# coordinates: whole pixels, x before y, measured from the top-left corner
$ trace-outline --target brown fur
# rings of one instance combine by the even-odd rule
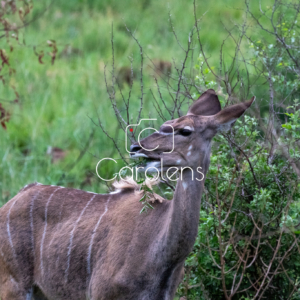
[[[128,179],[115,184],[116,193],[106,194],[96,194],[74,189],[43,185],[37,183],[26,186],[19,193],[0,209],[0,300],[65,300],[74,299],[83,300],[87,299],[100,300],[171,300],[182,277],[184,261],[193,246],[197,233],[203,181],[192,180],[190,170],[182,170],[182,179],[178,181],[172,201],[163,200],[160,196],[150,193],[149,198],[153,197],[152,209],[146,214],[139,214],[143,204],[139,202],[144,193],[134,181]],[[188,116],[169,121],[179,133],[183,126],[190,126],[195,129],[189,137],[176,134],[176,146],[172,154],[163,154],[162,151],[170,151],[172,136],[167,134],[167,123],[162,126],[160,133],[155,133],[141,141],[147,147],[159,142],[162,149],[148,152],[133,144],[135,156],[142,154],[152,158],[164,159],[165,166],[189,166],[194,170],[200,165],[205,176],[209,165],[210,141],[219,128],[231,123],[249,107],[252,101],[219,112],[213,116],[200,116],[193,114],[198,110],[197,105],[198,101],[209,111],[214,111],[215,98],[210,105],[210,96],[204,102],[200,98],[193,106]]]

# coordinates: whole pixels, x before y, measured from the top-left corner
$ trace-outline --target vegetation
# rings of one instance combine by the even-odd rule
[[[185,113],[190,102],[209,87],[217,90],[223,107],[250,98],[253,94],[258,98],[252,110],[227,133],[222,134],[214,139],[210,169],[206,183],[206,191],[203,196],[199,232],[194,249],[186,263],[184,280],[178,291],[178,297],[192,299],[299,299],[299,273],[300,259],[299,236],[300,216],[299,193],[299,73],[299,17],[300,3],[296,1],[250,1],[224,1],[217,3],[171,1],[168,5],[156,0],[106,1],[77,1],[47,4],[33,2],[33,10],[28,13],[35,21],[18,30],[19,39],[0,38],[1,49],[9,59],[9,65],[2,62],[5,79],[0,102],[6,113],[1,120],[5,126],[0,127],[0,174],[1,204],[5,203],[25,184],[35,181],[103,192],[109,188],[96,176],[95,167],[100,158],[109,157],[119,159],[117,164],[105,164],[98,173],[111,177],[123,166],[131,162],[126,158],[125,135],[131,140],[136,132],[126,132],[126,124],[135,124],[142,118],[157,118],[153,126]],[[172,187],[161,187],[165,196],[171,198]]]
[[[189,32],[194,22],[192,2],[173,1],[168,4],[156,0],[148,1],[106,1],[96,2],[78,0],[71,3],[52,3],[32,1],[33,10],[28,17],[39,16],[35,21],[19,31],[19,43],[11,38],[14,48],[12,52],[5,38],[0,39],[1,47],[9,57],[11,68],[17,70],[6,81],[5,85],[1,85],[1,104],[10,114],[10,121],[6,123],[7,131],[1,129],[1,157],[0,178],[1,200],[4,204],[23,186],[29,182],[38,181],[47,184],[58,184],[102,192],[107,188],[95,175],[95,166],[99,158],[108,157],[118,157],[109,141],[93,123],[90,118],[96,121],[98,112],[104,126],[114,135],[119,132],[117,123],[111,118],[113,113],[109,106],[104,77],[104,66],[108,65],[106,70],[109,76],[112,61],[111,42],[112,24],[114,28],[115,68],[130,67],[130,59],[134,58],[135,70],[139,68],[139,49],[126,29],[125,24],[135,33],[149,58],[180,63],[184,56],[175,39],[169,24],[169,11],[172,18],[178,39],[186,44]],[[215,61],[219,59],[219,47],[227,33],[223,29],[221,21],[226,22],[241,20],[243,12],[234,7],[243,7],[243,2],[228,1],[215,5],[207,3],[199,2],[197,8],[200,16],[205,13],[201,25],[203,29],[202,35],[205,40],[205,47]],[[151,62],[145,57],[144,83],[145,89],[145,118],[152,109],[150,88],[156,88]],[[61,148],[66,155],[64,159],[51,164],[51,155],[47,155],[48,146]],[[58,51],[55,63],[51,65],[47,40],[55,40]],[[33,49],[34,46],[43,48],[45,55],[41,64]],[[132,99],[138,99],[141,95],[136,77]],[[88,142],[88,148],[81,160],[71,168]],[[14,103],[16,96],[12,87],[19,93],[18,103]],[[114,173],[118,168],[112,171],[110,165],[103,172]],[[124,139],[120,132],[119,139]],[[124,88],[129,89],[125,82]]]

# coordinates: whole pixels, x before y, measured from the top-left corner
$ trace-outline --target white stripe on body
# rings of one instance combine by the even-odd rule
[[[20,197],[20,192],[16,197],[16,198],[10,207],[7,215],[7,224],[6,224],[9,242],[10,245],[12,250],[13,256],[13,257],[16,261],[17,263],[17,257],[14,246],[13,245],[12,236],[10,230],[10,214],[12,209]],[[8,203],[10,203],[9,201]]]
[[[60,207],[59,216],[59,223],[61,222],[63,209],[64,204],[67,198],[68,197],[65,197],[62,202]],[[56,264],[55,262],[55,267],[58,268],[58,264],[60,259],[60,257],[61,256],[57,255]],[[70,195],[71,196],[73,192],[73,190],[66,195],[68,196]],[[74,211],[76,211],[76,208],[78,204],[81,201],[79,201],[74,208]]]
[[[44,272],[43,261],[43,249],[44,243],[47,227],[47,219],[48,207],[51,200],[51,199],[55,193],[57,191],[62,188],[58,187],[58,188],[54,190],[54,191],[50,196],[46,204],[45,211],[45,223],[44,230],[41,243],[40,250],[40,258],[41,262],[40,265],[42,274],[42,276]]]
[[[108,197],[108,199],[106,203],[104,212],[102,214],[99,218],[97,223],[93,231],[92,230],[92,235],[89,246],[87,260],[87,269],[88,277],[90,276],[91,272],[91,260],[92,250],[95,234],[97,230],[104,215],[107,213],[108,209],[108,204],[110,200],[111,197]]]
[[[76,231],[77,226],[81,219],[81,218],[86,210],[87,208],[93,200],[94,199],[96,195],[93,195],[91,199],[90,199],[86,205],[83,210],[82,210],[80,215],[76,221],[70,234],[70,238],[68,250],[67,257],[67,267],[65,271],[65,279],[66,283],[68,279],[68,272],[70,267],[70,263],[72,247],[74,235],[75,229]]]
[[[30,210],[30,219],[31,235],[32,247],[34,262],[35,260],[35,253],[34,236],[34,230],[33,215],[33,211],[34,203],[41,191],[38,191],[36,195],[33,195],[35,196],[31,199]]]

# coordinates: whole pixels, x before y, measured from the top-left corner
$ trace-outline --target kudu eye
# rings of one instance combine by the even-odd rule
[[[188,136],[191,135],[192,131],[188,129],[181,129],[180,131],[179,129],[179,134],[184,136]]]

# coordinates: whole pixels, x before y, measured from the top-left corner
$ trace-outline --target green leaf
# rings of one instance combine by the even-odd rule
[[[282,127],[290,130],[292,127],[290,124],[283,124]]]
[[[143,200],[146,196],[146,194],[144,194],[144,195],[139,201],[139,202],[143,201]]]
[[[154,209],[154,207],[148,202],[147,201],[147,206],[152,209]]]

